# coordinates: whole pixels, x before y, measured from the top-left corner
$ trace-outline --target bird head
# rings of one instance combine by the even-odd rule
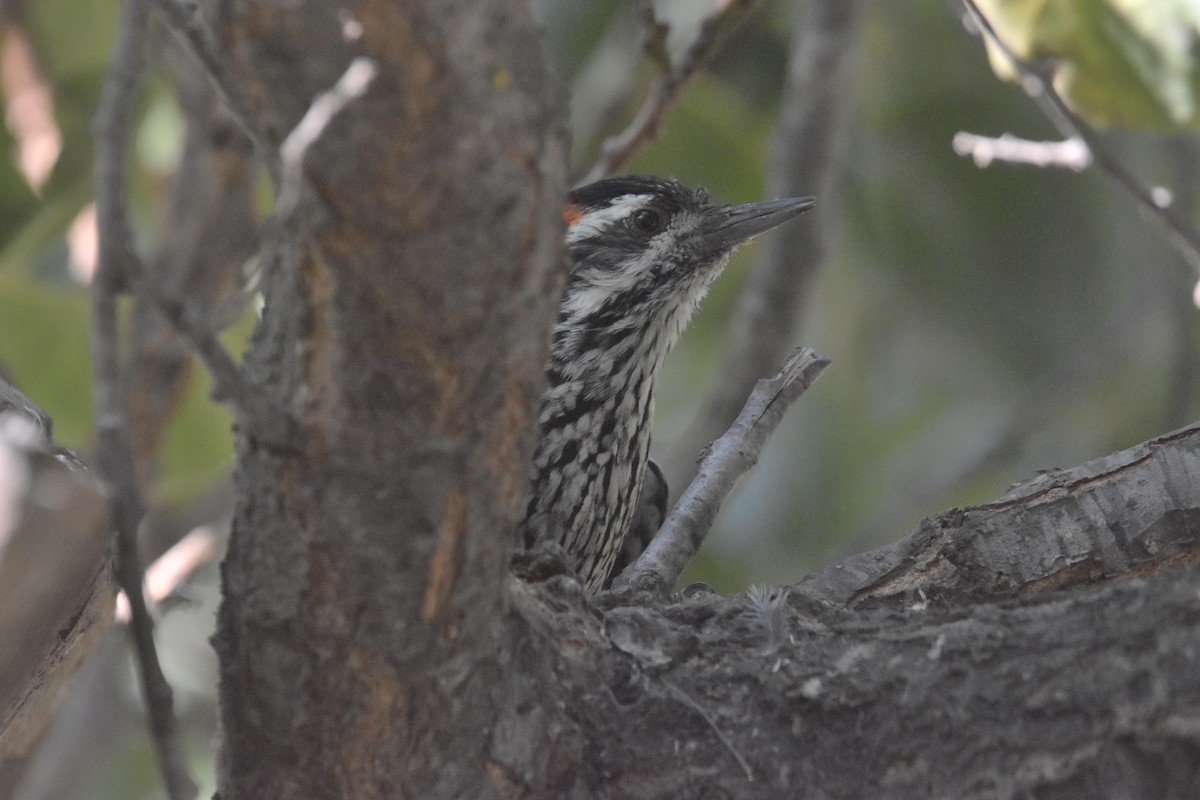
[[[673,342],[736,246],[814,206],[814,198],[792,198],[739,205],[724,205],[711,202],[706,191],[656,177],[628,176],[605,179],[571,191],[565,211],[571,270],[560,311],[560,323],[573,320],[581,326],[646,326],[657,320],[667,327],[667,338]]]

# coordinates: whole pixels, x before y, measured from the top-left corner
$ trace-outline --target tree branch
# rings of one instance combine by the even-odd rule
[[[786,356],[807,293],[821,265],[822,246],[819,204],[816,218],[785,226],[764,239],[733,313],[728,340],[714,374],[719,376],[696,419],[671,447],[664,464],[668,485],[685,486],[694,474],[696,454],[729,425],[756,379],[772,371]],[[790,56],[779,121],[773,137],[766,196],[781,197],[822,193],[838,162],[836,130],[842,106],[853,96],[845,84],[854,54],[859,4],[853,0],[812,0],[798,7],[793,25]]]
[[[169,28],[187,51],[193,56],[207,75],[217,93],[231,113],[233,118],[255,145],[259,155],[272,175],[279,175],[274,148],[269,148],[251,122],[254,117],[251,104],[240,85],[233,77],[228,67],[229,61],[228,55],[220,52],[215,35],[201,15],[195,0],[154,0],[154,4]]]
[[[703,21],[697,36],[676,65],[670,65],[665,42],[668,27],[657,19],[651,2],[645,2],[642,8],[646,31],[646,51],[651,58],[662,65],[663,71],[655,80],[650,93],[635,117],[623,131],[607,138],[601,145],[599,158],[581,183],[590,183],[615,173],[641,148],[654,139],[665,114],[694,75],[711,60],[729,34],[745,16],[754,10],[761,0],[730,0]]]
[[[190,317],[201,319],[215,334],[234,322],[250,304],[254,289],[243,276],[243,268],[259,248],[260,234],[253,204],[258,168],[253,147],[222,104],[202,66],[177,45],[171,49],[174,92],[186,124],[182,152],[172,178],[164,216],[144,266],[169,296],[187,299]],[[181,396],[194,369],[203,367],[193,355],[195,349],[145,294],[138,294],[129,321],[128,381],[136,463],[140,475],[149,475],[170,422],[175,418]]]
[[[885,603],[899,608],[917,598],[918,591],[966,602],[1037,594],[1165,568],[1179,559],[1195,561],[1200,539],[1192,522],[1200,505],[1200,486],[1190,477],[1200,464],[1200,426],[1194,425],[1070,469],[1048,471],[1015,485],[998,500],[969,508],[949,510],[924,521],[917,530],[891,545],[854,556],[801,580],[796,586],[826,602],[846,606]]]
[[[268,406],[258,396],[203,315],[189,303],[179,298],[168,295],[155,276],[143,267],[137,257],[131,255],[130,260],[137,264],[134,273],[137,291],[148,299],[191,347],[209,371],[212,379],[212,395],[214,399],[229,406],[237,422],[262,441],[277,446],[292,446],[292,422],[284,410]]]
[[[144,511],[134,465],[128,405],[121,382],[116,299],[121,269],[134,259],[124,198],[128,143],[135,94],[144,64],[143,50],[148,30],[147,10],[142,0],[127,0],[120,5],[117,36],[94,123],[96,146],[95,168],[99,255],[92,295],[92,355],[94,374],[94,409],[97,443],[96,454],[100,475],[108,487],[117,541],[116,579],[130,601],[131,627],[150,727],[168,793],[172,800],[191,800],[198,790],[190,777],[176,731],[171,689],[161,670],[153,639],[153,626],[142,590],[142,570],[138,559],[137,534]]]
[[[1195,784],[1200,732],[1192,723],[1200,708],[1193,658],[1200,614],[1200,525],[1200,428],[1194,426],[1086,464],[1040,476],[990,504],[943,512],[894,545],[857,555],[803,579],[784,593],[621,599],[601,615],[581,598],[577,582],[551,575],[531,583],[514,579],[511,604],[530,632],[526,646],[541,655],[528,663],[548,677],[533,690],[552,732],[525,763],[556,765],[575,752],[570,769],[586,785],[625,798],[693,797],[705,791],[731,797],[790,798],[817,795],[918,800],[935,797],[1189,797]],[[708,711],[705,719],[679,708],[678,688]],[[728,752],[742,753],[755,782],[727,756]],[[513,774],[527,774],[516,759],[505,765]],[[520,690],[530,679],[513,675],[510,684]],[[579,747],[588,741],[605,741],[605,748]]]
[[[660,591],[669,590],[698,551],[724,501],[742,476],[754,466],[762,449],[790,406],[801,396],[829,363],[828,359],[807,348],[798,348],[788,359],[778,374],[772,379],[759,381],[736,420],[727,433],[711,445],[701,461],[698,475],[684,493],[645,552],[616,582],[616,588],[628,587],[649,588]]]
[[[1099,134],[1086,122],[1076,114],[1055,90],[1052,81],[1018,55],[1001,37],[973,0],[963,0],[968,13],[978,28],[1014,66],[1028,95],[1035,100],[1046,115],[1066,138],[1080,140],[1090,152],[1096,167],[1153,218],[1158,220],[1166,229],[1170,243],[1192,268],[1200,282],[1200,233],[1170,207],[1170,203],[1163,195],[1148,188],[1109,151]]]
[[[1017,164],[1026,164],[1041,167],[1062,167],[1078,172],[1086,169],[1093,164],[1091,152],[1083,141],[1077,137],[1055,142],[1032,141],[1006,134],[996,137],[988,137],[960,131],[953,138],[953,149],[959,155],[970,156],[978,167],[985,168],[995,161]]]
[[[174,295],[165,288],[156,273],[148,269],[133,246],[124,199],[124,174],[125,154],[121,153],[119,162],[108,164],[97,163],[97,199],[98,229],[107,229],[112,237],[110,256],[119,267],[120,284],[133,283],[137,291],[151,303],[183,338],[211,373],[213,398],[229,406],[237,422],[261,441],[279,447],[294,447],[293,422],[284,410],[269,405],[243,375],[234,359],[224,346],[202,312],[183,298]],[[97,118],[97,136],[119,136],[122,142],[126,140],[131,112],[129,108],[121,109],[124,118],[119,122],[102,118],[106,108],[102,106]],[[141,41],[148,33],[148,22],[139,20]],[[140,54],[132,77],[134,82],[142,67]],[[119,134],[110,129],[115,123],[124,126]],[[101,199],[107,200],[107,210],[100,210]],[[131,94],[136,85],[132,84],[127,91]]]
[[[173,595],[191,574],[219,556],[225,536],[217,533],[212,527],[206,525],[195,528],[176,542],[145,570],[145,593],[150,607],[157,607]],[[123,594],[117,597],[115,617],[118,622],[128,624],[131,618],[131,609],[127,598]]]
[[[304,159],[309,149],[321,138],[327,127],[345,108],[351,101],[362,96],[370,86],[378,71],[378,65],[367,57],[357,57],[348,66],[334,86],[314,98],[307,112],[287,136],[280,147],[281,181],[276,211],[277,219],[282,220],[291,215],[299,202],[303,179]]]

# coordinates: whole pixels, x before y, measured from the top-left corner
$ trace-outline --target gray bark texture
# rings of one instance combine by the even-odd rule
[[[617,591],[590,603],[553,553],[525,556],[508,572],[523,500],[548,338],[561,279],[560,205],[566,177],[561,112],[534,25],[523,2],[275,3],[229,0],[212,19],[232,70],[255,105],[257,132],[276,147],[356,55],[374,59],[380,71],[367,92],[334,118],[307,155],[300,203],[277,227],[264,257],[266,307],[245,364],[261,395],[296,423],[292,443],[239,435],[236,506],[215,644],[221,663],[222,756],[218,781],[221,800],[356,798],[1185,798],[1200,786],[1200,429],[1191,428],[1070,471],[1047,474],[984,507],[946,512],[892,547],[850,559],[784,590],[687,597]],[[347,16],[361,24],[361,38],[342,37]]]
[[[379,71],[368,91],[332,120],[306,155],[302,196],[264,255],[266,307],[245,362],[260,394],[295,421],[296,438],[283,444],[240,436],[235,509],[215,645],[221,662],[220,702],[225,736],[219,782],[223,800],[352,797],[484,797],[494,721],[505,706],[503,677],[519,670],[512,621],[503,613],[505,577],[523,504],[549,334],[561,281],[561,200],[565,184],[565,135],[538,31],[524,2],[304,2],[289,4],[236,0],[223,5],[215,26],[235,75],[253,101],[262,138],[277,146],[357,55],[373,59]]]
[[[553,721],[588,745],[537,754],[527,796],[642,798],[1191,798],[1200,784],[1200,646],[1200,570],[1195,563],[1200,543],[1200,428],[1193,427],[1068,471],[1048,473],[986,506],[946,511],[891,547],[847,559],[786,589],[752,591],[740,597],[657,598],[609,595],[600,615],[563,598],[574,584],[563,578],[515,584],[516,610],[542,643],[531,663],[553,657],[556,695],[537,712],[554,717],[555,704],[566,704],[569,723]],[[544,768],[569,760],[577,783],[546,788]]]

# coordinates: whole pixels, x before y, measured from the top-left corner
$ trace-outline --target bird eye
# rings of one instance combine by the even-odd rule
[[[662,217],[656,211],[645,209],[637,211],[633,216],[632,219],[634,225],[638,230],[648,234],[658,233],[663,227]]]

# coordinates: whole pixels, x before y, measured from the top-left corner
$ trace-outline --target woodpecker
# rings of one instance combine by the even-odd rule
[[[645,493],[665,507],[667,488],[649,455],[656,378],[669,351],[736,246],[814,206],[814,198],[791,198],[740,205],[722,205],[711,202],[706,191],[657,177],[629,176],[605,179],[571,191],[565,211],[569,272],[553,334],[533,465],[532,489],[522,529],[526,548],[547,540],[560,542],[589,596],[605,586]]]

